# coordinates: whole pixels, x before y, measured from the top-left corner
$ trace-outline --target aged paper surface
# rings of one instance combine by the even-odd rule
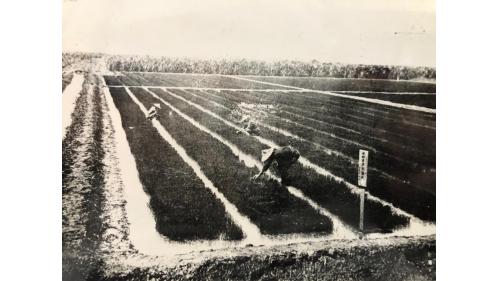
[[[436,133],[435,1],[297,1],[188,1],[79,0],[63,2],[62,136],[63,280],[378,280],[435,280]]]

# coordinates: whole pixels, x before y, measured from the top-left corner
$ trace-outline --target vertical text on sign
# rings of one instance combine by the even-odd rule
[[[367,173],[368,161],[368,157],[369,151],[363,150],[359,150],[359,155],[358,174],[358,185],[364,187],[368,186],[367,185]]]

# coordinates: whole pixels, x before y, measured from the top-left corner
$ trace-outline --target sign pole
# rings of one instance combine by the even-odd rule
[[[361,194],[360,197],[360,213],[359,224],[359,228],[363,233],[364,223],[364,208],[365,194],[365,190],[363,189]]]
[[[358,185],[363,188],[362,189],[360,196],[360,207],[359,228],[360,230],[363,234],[364,228],[364,216],[365,194],[365,189],[367,185],[367,178],[368,158],[369,152],[365,150],[359,150],[358,176]]]

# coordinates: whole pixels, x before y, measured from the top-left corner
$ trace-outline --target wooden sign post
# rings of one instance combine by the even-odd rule
[[[360,212],[359,227],[361,231],[362,232],[363,232],[364,224],[364,209],[365,193],[365,189],[367,185],[367,178],[368,158],[369,152],[365,150],[359,150],[358,176],[358,185],[363,188],[360,197]]]

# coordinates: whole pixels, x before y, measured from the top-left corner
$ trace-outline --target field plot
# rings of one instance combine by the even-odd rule
[[[326,217],[322,216],[304,202],[290,195],[275,181],[271,181],[264,185],[259,185],[249,180],[252,174],[256,173],[258,169],[251,169],[245,166],[229,149],[206,133],[191,125],[188,121],[184,120],[175,113],[160,116],[159,121],[172,136],[200,166],[203,171],[214,184],[231,202],[237,206],[239,211],[249,217],[251,221],[257,225],[263,234],[280,234],[322,232],[330,232],[333,227]],[[158,101],[145,91],[134,90],[133,94],[147,107]]]
[[[252,82],[240,81],[230,78],[218,75],[196,74],[182,74],[170,73],[167,75],[159,73],[128,72],[124,75],[114,76],[106,76],[106,83],[111,86],[116,85],[139,86],[145,86],[150,85],[172,87],[183,87],[202,88],[206,87],[223,88],[254,89],[287,89],[280,86],[271,86]]]
[[[430,93],[436,93],[436,85],[433,83],[408,81],[402,80],[401,81],[380,79],[358,79],[336,78],[308,77],[292,77],[270,76],[238,76],[240,77],[270,83],[272,83],[308,89],[326,91],[357,91],[380,92],[407,92]]]
[[[432,109],[436,108],[435,84],[427,82],[402,81],[392,80],[366,79],[321,78],[315,77],[272,77],[250,76],[234,76],[237,77],[264,82],[268,85],[278,84],[289,87],[294,87],[312,90],[325,91],[349,96],[373,99],[402,104],[410,105]]]
[[[221,202],[217,200],[196,176],[192,170],[162,138],[145,118],[143,114],[123,89],[119,88],[110,91],[115,104],[122,115],[122,124],[127,136],[129,144],[136,160],[140,178],[144,187],[151,197],[150,205],[155,215],[158,232],[173,240],[216,239],[220,237],[227,239],[242,239],[242,232],[231,221],[227,216]]]
[[[389,101],[397,103],[413,105],[436,109],[436,97],[435,93],[406,92],[401,93],[399,92],[378,92],[356,91],[343,91],[340,93],[347,95],[377,99]]]
[[[352,227],[355,228],[358,221],[358,197],[350,192],[343,186],[337,183],[333,180],[317,174],[313,169],[306,167],[299,168],[293,167],[290,173],[294,175],[290,184],[298,188],[305,194],[322,205],[335,215],[339,216],[340,218]],[[211,116],[191,106],[186,102],[175,97],[174,90],[170,91],[164,91],[160,89],[153,89],[154,92],[174,106],[225,137],[249,154],[258,158],[262,149],[269,148],[265,140],[260,141],[249,137],[235,134],[235,130],[223,122],[224,118],[218,119]],[[404,225],[407,221],[405,219],[391,213],[390,209],[377,204],[372,204],[370,201],[367,207],[370,211],[367,214],[367,226],[366,230],[369,232],[390,232],[393,228]],[[263,129],[262,136],[276,136],[270,130]],[[228,110],[227,115],[220,114],[221,117],[230,118],[230,113]],[[212,112],[222,113],[216,109]],[[300,148],[299,144],[295,146]]]
[[[407,226],[416,217],[429,221],[435,221],[435,114],[338,97],[247,80],[231,76],[148,73],[126,73],[104,77],[115,100],[122,103],[120,113],[122,117],[136,114],[140,117],[139,107],[130,100],[127,91],[148,109],[154,103],[162,103],[162,113],[159,122],[198,164],[217,189],[265,235],[306,233],[327,234],[339,227],[330,218],[336,218],[351,231],[356,231],[359,215],[359,189],[355,186],[357,174],[357,154],[359,149],[370,150],[369,189],[370,195],[366,203],[365,231],[369,233],[389,233]],[[255,162],[263,148],[291,144],[301,151],[300,163],[292,167],[290,187],[282,187],[273,176],[275,170],[263,180],[254,183],[248,179],[259,170]],[[150,145],[161,151],[169,151],[168,144],[152,145],[152,141],[163,142],[147,122],[142,115],[134,125],[123,125],[136,159],[146,152],[133,149],[134,138],[141,150]],[[381,87],[388,91],[388,87],[375,82],[362,80],[356,89],[351,82],[343,81],[336,87],[343,87],[344,91],[369,91],[369,93],[346,93],[378,99],[399,94],[373,93]],[[166,178],[145,184],[149,178],[147,164],[138,160],[141,180],[152,197],[156,196],[154,190],[172,174],[168,167],[171,158],[176,159],[174,153],[163,156]],[[262,132],[257,138],[237,133],[238,121],[243,115],[253,115]],[[413,95],[415,105],[428,106],[427,101],[418,101],[420,96],[433,96],[431,87],[426,84],[417,90],[418,83],[406,83],[389,88],[395,91],[422,91]],[[230,227],[231,223],[226,221],[213,225],[213,232],[228,239],[240,239],[241,233]],[[193,185],[192,190],[203,190],[202,184],[195,185],[187,179],[196,177],[186,176],[180,184]],[[157,220],[157,229],[169,229],[164,222]],[[325,90],[328,85],[311,83],[316,87]],[[292,86],[306,87],[306,80],[299,83]],[[275,83],[274,76],[261,79]],[[141,156],[148,160],[154,152]],[[133,137],[135,133],[148,137]],[[180,189],[165,184],[165,188]],[[139,127],[146,133],[139,133]],[[295,189],[301,195],[293,194]]]
[[[285,145],[291,143],[302,152],[304,157],[337,175],[341,176],[349,182],[355,183],[357,175],[357,149],[362,148],[369,149],[367,145],[356,146],[351,143],[347,143],[346,139],[339,141],[329,135],[320,134],[311,127],[301,127],[289,120],[285,121],[270,117],[268,113],[266,117],[259,117],[261,128],[261,136],[272,140],[279,145]],[[433,220],[433,202],[432,187],[427,187],[432,192],[407,183],[403,180],[380,170],[380,166],[397,173],[392,164],[401,169],[402,164],[386,155],[382,155],[380,161],[375,152],[372,158],[373,166],[369,172],[370,190],[374,195],[378,195],[425,219]],[[173,93],[199,105],[203,104],[204,108],[213,112],[226,119],[231,119],[238,105],[226,103],[226,106],[201,98],[190,91],[171,89],[167,91]],[[320,180],[322,184],[314,181],[316,172],[312,171],[309,175],[300,180],[309,182],[304,186],[325,186],[326,191],[339,191],[331,186],[333,185]],[[341,197],[333,195],[332,199],[327,199],[320,196],[322,192],[318,189],[321,200],[328,201],[345,212],[345,208],[334,202]],[[165,96],[166,99],[180,107],[185,105],[169,96]],[[265,146],[257,146],[250,154],[258,155]],[[400,173],[406,173],[412,176],[411,166],[407,164],[406,171],[400,169]],[[307,169],[293,171],[295,175],[300,175],[302,171],[309,171]],[[187,108],[188,113],[193,116],[197,112]],[[208,116],[200,116],[201,122],[208,120]],[[246,149],[253,147],[245,142],[242,146]],[[225,134],[230,137],[235,134],[230,131]],[[161,95],[161,89],[152,89]],[[376,165],[378,160],[384,165]],[[351,218],[355,219],[355,211]],[[433,177],[428,176],[431,182]],[[343,198],[340,202],[346,202]],[[383,161],[393,161],[388,163]],[[419,170],[414,169],[414,173]]]

